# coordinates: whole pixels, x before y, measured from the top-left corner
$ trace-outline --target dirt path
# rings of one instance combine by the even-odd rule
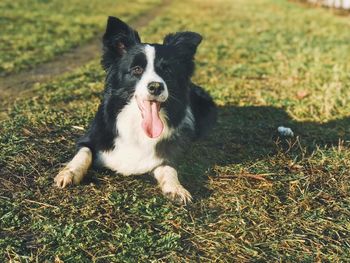
[[[96,36],[86,44],[74,48],[64,53],[57,56],[52,60],[35,66],[35,68],[18,73],[8,75],[4,77],[0,77],[0,108],[1,106],[0,112],[7,108],[20,94],[21,96],[28,95],[32,92],[31,87],[36,83],[42,83],[63,74],[71,71],[98,57],[101,51],[101,36]],[[151,21],[170,4],[171,0],[163,0],[163,2],[149,11],[139,16],[130,22],[133,27],[138,28],[145,26]]]

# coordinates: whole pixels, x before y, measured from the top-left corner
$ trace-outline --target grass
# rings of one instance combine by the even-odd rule
[[[141,13],[143,13],[161,2],[158,0],[141,0],[133,1],[117,0],[119,1],[109,0],[100,1],[94,0],[90,1],[76,0],[69,1],[49,0],[21,0],[17,1],[3,0],[0,4],[1,15],[0,20],[1,30],[0,41],[2,44],[0,50],[0,75],[4,75],[33,67],[37,64],[51,59],[56,55],[68,50],[77,45],[82,44],[101,33],[106,21],[106,15],[112,15],[119,16],[127,21],[131,20]]]
[[[220,108],[218,125],[210,137],[194,145],[180,163],[180,170],[185,184],[194,195],[195,202],[188,207],[176,207],[163,198],[153,180],[147,176],[126,178],[106,171],[91,171],[89,179],[82,185],[62,191],[52,186],[54,177],[63,162],[69,160],[74,150],[74,140],[83,134],[80,127],[86,128],[98,105],[104,75],[96,61],[53,82],[37,86],[31,100],[20,100],[9,111],[9,118],[1,123],[0,148],[0,190],[0,261],[15,261],[114,262],[157,261],[252,262],[345,262],[350,260],[350,173],[350,137],[350,92],[349,20],[321,9],[312,9],[284,1],[266,0],[242,1],[176,1],[147,27],[140,30],[144,41],[161,41],[161,35],[170,32],[189,29],[203,34],[204,39],[197,56],[197,70],[194,80],[205,87],[214,97]],[[295,134],[294,138],[281,138],[276,131],[279,125],[291,127]]]

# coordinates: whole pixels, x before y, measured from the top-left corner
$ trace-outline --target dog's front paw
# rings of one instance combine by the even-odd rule
[[[177,204],[183,205],[187,205],[187,204],[192,202],[192,197],[190,193],[180,184],[167,184],[163,186],[163,194],[169,199]]]
[[[73,184],[74,180],[74,175],[72,171],[67,167],[66,167],[58,173],[54,180],[54,183],[55,181],[57,187],[62,188],[64,188],[69,185]]]

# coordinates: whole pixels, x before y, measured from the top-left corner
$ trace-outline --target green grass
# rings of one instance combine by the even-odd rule
[[[187,29],[199,32],[205,37],[197,56],[197,70],[194,80],[205,87],[214,97],[219,106],[219,122],[211,136],[192,147],[181,162],[180,169],[182,180],[195,197],[194,203],[187,207],[177,207],[167,201],[150,177],[123,177],[107,171],[90,171],[88,180],[82,185],[64,190],[53,188],[53,179],[61,164],[70,159],[74,151],[74,140],[84,133],[77,126],[86,128],[98,105],[104,75],[96,61],[77,71],[48,84],[37,86],[33,99],[18,102],[9,112],[9,119],[1,123],[0,148],[0,190],[0,260],[37,261],[60,259],[66,262],[177,261],[234,262],[347,262],[350,258],[350,146],[350,87],[349,19],[338,17],[325,10],[308,8],[284,1],[265,0],[243,1],[174,1],[169,9],[140,32],[145,42],[161,41],[160,34]],[[279,137],[276,130],[281,125],[291,127],[297,137],[288,139]]]
[[[102,30],[106,22],[106,16],[113,15],[121,17],[127,21],[131,20],[136,16],[150,9],[160,2],[160,0],[139,0],[135,1],[117,0],[106,0],[102,1],[94,0],[90,1],[78,0],[42,0],[38,1],[34,0],[1,0],[0,5],[1,14],[0,19],[1,32],[0,39],[1,44],[0,53],[0,71],[1,75],[6,74],[24,69],[31,68],[37,64],[48,60],[61,53],[68,50],[73,47],[84,43],[98,34],[102,34]]]

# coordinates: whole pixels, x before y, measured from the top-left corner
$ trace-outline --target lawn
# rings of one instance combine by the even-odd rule
[[[72,0],[68,1],[52,0],[42,0],[38,1],[34,0],[1,0],[0,5],[1,14],[0,19],[1,32],[0,37],[1,46],[0,49],[0,75],[4,75],[25,69],[32,68],[37,64],[51,59],[57,55],[89,40],[101,33],[106,21],[106,14],[111,15],[117,15],[128,21],[145,12],[153,7],[161,1],[159,0],[138,0],[134,1],[118,0],[105,0],[101,1],[95,0],[86,1],[82,0]]]
[[[104,170],[92,170],[84,184],[63,190],[53,187],[53,179],[63,163],[70,159],[74,151],[74,140],[83,134],[99,103],[104,75],[97,60],[52,82],[35,86],[32,99],[19,99],[8,112],[9,118],[1,123],[0,149],[0,261],[42,262],[46,260],[61,262],[145,262],[153,260],[171,262],[348,262],[350,258],[350,51],[349,19],[320,8],[311,8],[287,1],[267,0],[215,0],[175,1],[146,27],[139,29],[142,39],[148,42],[160,42],[164,33],[186,30],[198,31],[205,37],[196,55],[197,67],[194,81],[210,92],[219,106],[219,119],[217,127],[208,138],[193,145],[180,163],[182,180],[194,197],[194,203],[186,207],[175,206],[162,196],[151,176],[123,177]],[[282,125],[294,130],[294,138],[280,137],[276,128]]]

